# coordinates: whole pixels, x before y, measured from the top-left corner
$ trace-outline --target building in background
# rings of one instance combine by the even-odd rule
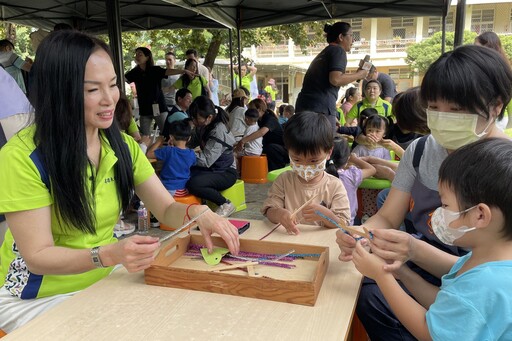
[[[406,48],[412,44],[423,41],[442,29],[442,17],[393,17],[391,18],[363,18],[341,19],[351,24],[353,32],[354,43],[351,51],[348,55],[348,71],[356,70],[360,60],[367,54],[371,55],[371,60],[377,67],[379,71],[389,74],[396,83],[398,92],[420,84],[420,76],[412,70],[406,62]],[[259,87],[263,88],[267,83],[268,79],[274,78],[279,89],[278,102],[294,103],[301,89],[304,76],[309,64],[318,53],[324,48],[326,44],[320,44],[313,48],[309,48],[305,54],[291,40],[286,44],[244,48],[243,55],[255,61],[258,70],[257,77]],[[512,1],[466,0],[465,30],[481,33],[487,31],[493,31],[499,34],[512,34]],[[221,93],[226,94],[230,93],[230,87],[227,61],[216,60],[217,73],[219,77]],[[446,19],[446,32],[454,32],[457,0],[453,0]]]

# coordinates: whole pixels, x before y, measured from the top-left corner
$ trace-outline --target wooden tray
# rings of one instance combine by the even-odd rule
[[[213,268],[226,265],[222,263],[216,266],[207,265],[205,261],[185,255],[189,244],[205,245],[203,237],[199,235],[188,235],[187,237],[171,240],[168,244],[163,246],[152,265],[144,271],[146,284],[161,286],[203,291],[263,299],[282,302],[313,306],[315,303],[328,267],[329,251],[327,247],[253,240],[240,240],[240,249],[243,251],[272,254],[284,254],[294,248],[296,254],[319,254],[319,257],[308,257],[285,263],[297,265],[292,269],[257,264],[254,269],[258,276],[252,276],[240,269],[227,270],[218,272],[211,272]],[[212,237],[213,242],[216,247],[227,247],[220,237]]]

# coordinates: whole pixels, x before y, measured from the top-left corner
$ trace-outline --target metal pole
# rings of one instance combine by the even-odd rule
[[[233,60],[233,38],[232,29],[230,28],[228,28],[229,36],[229,46],[230,66],[229,70],[230,74],[230,83],[231,93],[235,92],[234,91],[234,79]]]
[[[125,92],[124,72],[123,61],[122,45],[121,30],[121,22],[120,13],[119,0],[105,0],[106,9],[107,15],[107,24],[109,39],[110,46],[113,56],[114,62],[114,66],[116,73],[118,77],[118,84],[123,92]]]
[[[458,0],[456,14],[455,32],[454,43],[454,48],[458,47],[458,46],[462,45],[463,41],[464,29],[465,13],[466,1],[464,0]]]
[[[237,21],[236,19],[237,25],[237,29],[238,57],[238,71],[239,87],[243,86],[242,85],[241,68],[242,63],[241,58],[241,11],[240,7],[237,7]]]
[[[446,49],[446,15],[443,15],[442,20],[442,31],[441,50],[441,54],[444,54]]]

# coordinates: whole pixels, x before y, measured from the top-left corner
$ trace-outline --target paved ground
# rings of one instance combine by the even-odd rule
[[[263,202],[267,197],[267,193],[272,183],[260,184],[251,184],[245,183],[245,190],[247,209],[239,212],[234,213],[231,217],[235,218],[250,219],[263,219],[263,215],[259,212]]]

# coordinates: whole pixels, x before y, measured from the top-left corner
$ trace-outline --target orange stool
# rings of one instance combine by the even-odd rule
[[[181,203],[186,204],[201,204],[201,199],[191,194],[186,194],[188,195],[178,197],[174,197],[174,200]]]
[[[7,333],[6,333],[2,330],[0,328],[0,338],[2,338],[2,337],[7,335]]]
[[[189,204],[187,205],[194,204],[201,204],[201,199],[191,194],[187,194],[189,195],[178,197],[174,197],[175,201],[185,204]],[[171,227],[160,222],[160,228],[161,230],[172,231],[176,229],[175,227]]]
[[[242,159],[241,178],[244,182],[251,183],[267,183],[267,177],[268,169],[267,158],[264,154],[260,156],[243,156]]]

